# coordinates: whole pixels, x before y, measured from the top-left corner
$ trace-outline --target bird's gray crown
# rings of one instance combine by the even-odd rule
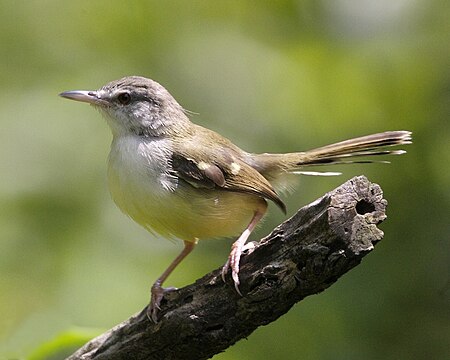
[[[129,76],[111,82],[99,89],[96,93],[98,98],[108,101],[106,106],[100,106],[101,110],[106,113],[108,122],[112,129],[114,134],[118,134],[130,131],[137,134],[145,136],[160,136],[175,131],[190,123],[183,109],[168,91],[161,85],[155,81],[141,76]]]

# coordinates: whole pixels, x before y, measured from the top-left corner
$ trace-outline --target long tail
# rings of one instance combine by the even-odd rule
[[[407,152],[403,150],[393,150],[388,148],[393,146],[409,144],[412,142],[411,132],[407,131],[389,131],[356,138],[321,147],[304,152],[291,153],[287,154],[260,154],[255,157],[256,163],[256,167],[261,173],[269,178],[276,178],[280,172],[297,173],[302,173],[312,175],[336,175],[339,173],[325,173],[302,171],[302,168],[306,166],[335,164],[389,162],[377,160],[365,159],[363,157],[379,155],[399,155]]]
[[[410,131],[389,131],[365,136],[343,141],[311,150],[304,153],[298,153],[299,158],[295,165],[298,166],[315,165],[332,164],[355,163],[364,163],[379,162],[379,160],[364,159],[360,159],[361,157],[377,155],[399,155],[407,152],[404,150],[389,150],[385,148],[398,145],[410,144],[412,139]]]

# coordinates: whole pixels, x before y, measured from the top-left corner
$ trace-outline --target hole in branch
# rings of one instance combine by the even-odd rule
[[[371,203],[363,199],[362,198],[356,205],[356,210],[358,214],[363,215],[367,213],[370,213],[376,210],[374,204]]]

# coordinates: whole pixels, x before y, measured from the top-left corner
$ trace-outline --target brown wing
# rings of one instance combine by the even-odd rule
[[[226,182],[225,180],[225,176],[221,169],[215,165],[202,162],[198,162],[193,159],[189,159],[180,154],[173,153],[172,158],[172,167],[177,176],[181,178],[193,186],[199,188],[206,188],[211,189],[217,186],[224,187]]]
[[[197,151],[188,157],[184,154],[177,152],[172,155],[172,166],[176,175],[190,184],[194,187],[212,189],[217,187],[225,190],[253,194],[272,201],[279,206],[282,211],[286,214],[286,206],[274,190],[266,178],[253,168],[237,158],[225,149],[223,147],[220,151],[212,149],[203,152]]]

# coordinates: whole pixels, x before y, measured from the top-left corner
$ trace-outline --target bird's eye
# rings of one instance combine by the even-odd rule
[[[126,105],[130,103],[131,101],[131,95],[129,93],[125,92],[124,93],[120,93],[117,98],[118,100],[122,105]]]

